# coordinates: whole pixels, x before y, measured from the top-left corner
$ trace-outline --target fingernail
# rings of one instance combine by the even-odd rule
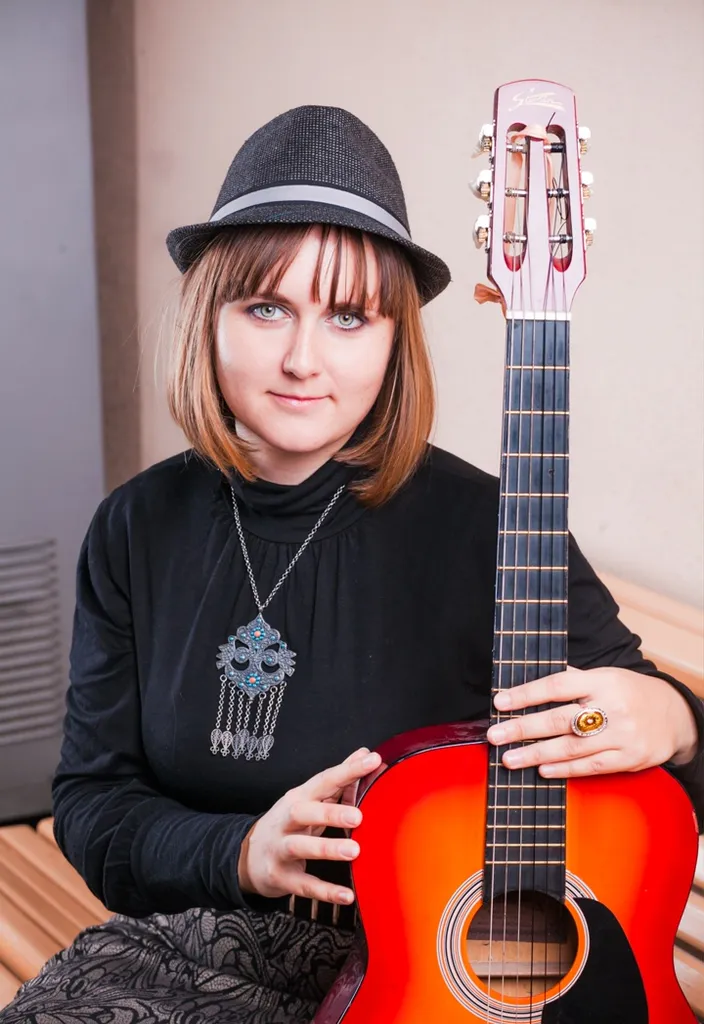
[[[498,692],[494,698],[494,704],[497,709],[504,710],[509,708],[511,704],[511,698],[509,694],[504,692]]]
[[[369,753],[369,748],[365,747],[360,747],[352,756],[352,758],[358,758],[363,756]]]
[[[544,777],[553,777],[558,774],[556,766],[550,764],[540,766],[539,770],[539,774]]]
[[[503,761],[507,766],[512,767],[520,765],[523,758],[522,752],[518,750],[512,750],[506,752],[503,756]]]
[[[352,860],[359,856],[360,848],[356,842],[351,841],[340,849],[341,854],[345,859]]]
[[[353,893],[345,890],[339,893],[339,898],[340,902],[346,904],[350,904],[354,901],[354,897]]]
[[[377,766],[378,762],[378,754],[375,753],[367,755],[362,762],[362,768],[369,769]]]
[[[344,824],[351,827],[356,827],[361,823],[362,815],[358,809],[354,808],[349,808],[343,811],[342,819]]]
[[[487,733],[487,738],[492,742],[497,743],[501,743],[507,740],[507,729],[502,726],[492,726]]]

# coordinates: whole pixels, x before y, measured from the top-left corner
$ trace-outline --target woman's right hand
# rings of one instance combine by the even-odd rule
[[[350,838],[322,838],[321,833],[328,827],[347,829],[358,826],[362,819],[361,810],[343,801],[361,779],[379,767],[381,760],[380,755],[362,747],[337,766],[324,770],[300,786],[288,791],[270,810],[255,822],[242,844],[238,867],[240,887],[244,892],[257,893],[266,897],[279,897],[291,894],[337,904],[351,904],[354,898],[352,890],[322,880],[306,872],[306,860],[353,860],[359,855],[359,845]]]

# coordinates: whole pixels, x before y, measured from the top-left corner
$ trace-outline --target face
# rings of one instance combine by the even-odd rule
[[[329,242],[324,256],[320,287],[320,302],[313,301],[313,283],[321,242],[319,228],[308,234],[274,294],[268,290],[244,300],[225,304],[219,311],[216,332],[216,372],[221,391],[236,420],[238,435],[252,444],[255,469],[260,478],[288,484],[297,483],[309,476],[343,446],[374,404],[381,387],[393,345],[395,321],[377,314],[378,302],[370,300],[371,309],[351,310],[353,258],[342,260],[342,267],[349,267],[348,279],[339,281],[336,309],[328,308],[335,247]],[[367,247],[367,276],[369,296],[377,295],[378,275],[373,251]]]

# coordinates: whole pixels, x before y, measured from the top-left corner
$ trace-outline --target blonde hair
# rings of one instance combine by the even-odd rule
[[[319,302],[324,253],[329,240],[335,247],[329,304],[334,309],[344,260],[353,259],[354,293],[348,298],[352,307],[362,309],[369,305],[367,290],[367,244],[377,263],[379,312],[395,321],[395,338],[386,373],[362,438],[334,456],[341,462],[367,469],[351,486],[362,502],[372,507],[384,503],[410,478],[424,456],[435,413],[435,396],[432,370],[420,313],[420,302],[412,268],[400,247],[385,239],[354,229],[324,225],[313,287],[313,300]],[[169,411],[195,451],[226,473],[233,467],[248,481],[256,477],[245,443],[237,436],[233,414],[226,404],[217,381],[215,358],[215,333],[219,310],[225,303],[244,300],[260,292],[263,286],[276,290],[304,240],[316,225],[274,225],[241,226],[217,235],[183,277],[178,318],[172,337],[168,382]]]

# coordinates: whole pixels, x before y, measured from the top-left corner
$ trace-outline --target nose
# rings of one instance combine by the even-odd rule
[[[286,350],[282,366],[283,372],[299,379],[305,379],[318,374],[321,370],[320,353],[317,338],[316,323],[312,320],[302,317],[294,322],[289,337],[289,344]]]

